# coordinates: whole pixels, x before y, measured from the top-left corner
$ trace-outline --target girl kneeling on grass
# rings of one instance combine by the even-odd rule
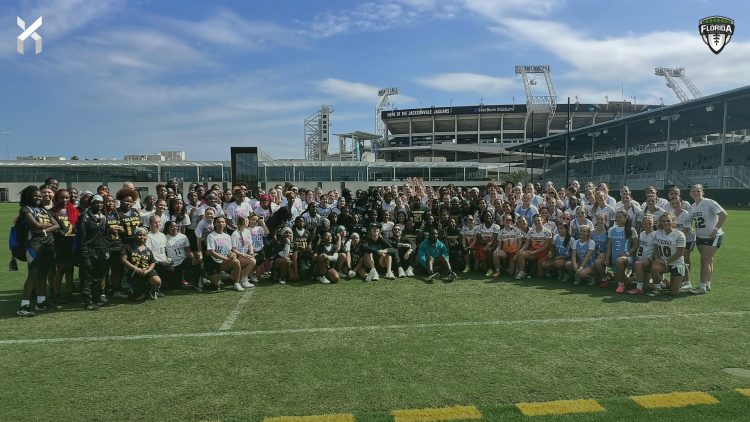
[[[574,285],[580,284],[582,280],[589,280],[588,284],[592,286],[596,284],[595,276],[596,272],[594,268],[594,258],[596,251],[596,243],[591,238],[591,230],[590,226],[585,225],[580,227],[580,238],[573,243],[572,250],[572,260],[565,266],[574,273]]]
[[[153,300],[157,298],[156,292],[161,285],[161,279],[156,273],[155,268],[156,262],[150,249],[145,245],[148,231],[145,227],[140,227],[135,230],[133,243],[125,247],[124,253],[121,258],[122,265],[130,275],[130,282],[133,288],[133,292],[129,299],[136,301],[141,301],[147,297]]]
[[[630,295],[639,295],[643,294],[643,284],[649,282],[652,268],[652,260],[656,239],[656,233],[653,229],[653,218],[652,214],[645,214],[642,218],[642,224],[643,230],[639,235],[639,245],[633,272],[636,279],[636,287],[625,292]]]
[[[241,264],[240,283],[244,289],[255,286],[247,280],[253,271],[256,264],[255,253],[253,248],[251,231],[248,228],[248,218],[240,216],[236,217],[237,223],[237,229],[232,233],[231,238],[232,252],[234,252]]]
[[[548,253],[553,235],[549,229],[543,226],[542,218],[540,214],[535,214],[532,218],[533,227],[528,230],[526,243],[522,248],[518,257],[518,264],[519,272],[514,279],[520,280],[528,275],[524,272],[527,262],[534,264],[537,272],[536,277],[543,278],[543,263],[548,257]]]
[[[316,252],[313,258],[313,262],[315,266],[315,273],[319,276],[318,281],[322,284],[338,283],[339,279],[339,275],[335,268],[336,263],[340,258],[336,244],[332,243],[332,233],[323,231],[320,242],[317,246],[315,252]]]
[[[559,281],[568,282],[571,276],[570,270],[566,269],[567,263],[571,261],[571,238],[568,224],[560,222],[557,225],[558,233],[553,237],[552,246],[553,246],[548,254],[549,259],[542,263],[542,267],[546,270],[555,269],[557,272],[557,277]]]
[[[213,288],[217,291],[220,287],[220,275],[222,271],[231,272],[231,275],[235,290],[240,291],[244,291],[244,287],[240,284],[241,270],[241,264],[235,253],[231,251],[231,239],[229,235],[224,232],[226,225],[226,220],[224,216],[214,217],[214,231],[209,234],[206,242],[207,256],[205,260],[205,268],[206,274]]]
[[[608,238],[608,220],[604,214],[601,214],[597,217],[595,229],[591,233],[591,239],[596,243],[596,250],[594,255],[595,259],[594,267],[596,274],[600,279],[599,287],[609,287],[609,280],[607,274],[607,256]]]
[[[661,289],[661,283],[664,272],[670,274],[668,286],[671,295],[675,296],[679,295],[685,271],[685,267],[683,254],[686,242],[684,233],[676,229],[673,229],[674,217],[671,213],[663,213],[660,218],[659,223],[660,229],[656,233],[656,242],[653,255],[654,262],[652,266],[652,284],[647,286],[653,290],[648,295],[658,295]]]
[[[635,229],[632,225],[631,220],[626,211],[621,210],[616,212],[615,217],[615,224],[608,230],[608,240],[607,255],[611,261],[610,263],[614,273],[617,284],[616,293],[625,293],[625,282],[627,269],[632,268],[636,253],[639,246],[638,235]]]

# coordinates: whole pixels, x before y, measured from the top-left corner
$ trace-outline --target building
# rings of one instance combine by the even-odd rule
[[[500,155],[508,154],[507,148],[547,136],[565,132],[568,119],[572,122],[571,130],[604,122],[625,116],[661,107],[661,105],[643,105],[625,101],[611,101],[603,104],[569,104],[557,104],[555,112],[542,109],[532,112],[526,104],[455,106],[383,111],[381,115],[388,132],[387,139],[377,148],[378,157],[389,161],[409,162],[424,158],[442,157],[447,161],[500,162]],[[507,156],[503,161],[514,160]]]
[[[183,151],[163,151],[153,154],[133,154],[124,156],[123,160],[130,161],[186,161],[186,153]]]

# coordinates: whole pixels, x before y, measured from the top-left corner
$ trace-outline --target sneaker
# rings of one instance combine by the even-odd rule
[[[388,279],[392,280],[396,278],[393,272],[394,271],[388,271],[385,276],[386,279]]]
[[[113,298],[122,299],[128,299],[129,297],[129,295],[125,292],[121,291],[117,291],[113,293]]]
[[[17,262],[15,259],[12,259],[9,263],[9,271],[18,271],[18,267]],[[29,315],[32,316],[34,315]],[[19,312],[21,312],[20,310]]]
[[[254,287],[254,284],[250,283],[250,282],[246,280],[240,284],[244,288],[250,288]]]
[[[609,280],[606,278],[602,278],[599,283],[599,287],[601,288],[605,288],[609,287]]]
[[[660,295],[661,294],[661,290],[659,289],[655,289],[645,294],[646,296],[651,297],[656,297]]]
[[[700,295],[706,294],[708,290],[700,287],[698,287],[691,290],[690,291],[691,294]]]
[[[91,303],[86,305],[85,306],[85,310],[92,311],[100,310],[98,309],[101,308],[97,305],[93,303]]]
[[[711,291],[711,283],[707,283],[706,288],[707,291]],[[689,284],[689,281],[688,282]]]
[[[105,294],[101,294],[99,298],[99,302],[106,303],[108,302],[107,296]]]
[[[516,280],[520,280],[526,277],[528,275],[523,271],[519,271],[515,278]]]
[[[466,265],[463,271],[464,274],[469,273],[470,269],[470,266],[468,265]]]
[[[234,289],[239,292],[245,291],[244,290],[244,289],[240,283],[234,283]]]
[[[189,287],[190,284],[189,283],[187,280],[182,280],[181,283],[180,283],[183,288]]]
[[[58,310],[62,309],[62,306],[49,302],[51,301],[46,301],[41,303],[37,303],[35,306],[35,310],[38,311],[47,311]]]
[[[348,276],[351,280],[352,279],[356,277],[356,275],[355,271],[351,270],[349,270],[348,272]]]
[[[374,268],[372,268],[369,272],[365,280],[365,281],[369,282],[378,280],[379,278],[379,276],[376,269]]]
[[[403,278],[407,276],[406,275],[405,272],[403,268],[399,267],[398,270],[398,276],[399,278]]]
[[[24,305],[26,306],[22,306],[17,312],[18,317],[31,317],[36,316],[36,313],[35,313],[31,310],[29,305]],[[15,261],[10,261],[13,262]]]
[[[413,268],[414,267],[410,266],[406,269],[405,273],[407,277],[413,277],[414,275]]]
[[[618,283],[616,290],[616,293],[620,294],[625,292],[625,284],[623,283]]]
[[[693,289],[692,285],[689,280],[684,280],[681,285],[681,291],[688,291]]]
[[[431,283],[434,279],[438,278],[440,274],[438,273],[440,272],[435,272],[427,277],[426,276],[426,281]]]
[[[625,294],[630,295],[643,295],[643,290],[638,288],[634,288],[625,292]]]
[[[324,276],[320,276],[318,280],[321,284],[330,284],[330,281]]]
[[[250,282],[254,283],[258,283],[259,281],[256,275],[252,275],[250,278]]]
[[[286,284],[286,280],[284,278],[280,278],[278,282],[280,285],[284,285]],[[245,287],[244,284],[243,287]]]
[[[455,273],[451,271],[448,275],[445,280],[448,282],[453,282],[456,278],[457,277]]]
[[[498,278],[500,275],[500,271],[497,271],[497,270],[493,272],[491,276],[493,278]]]
[[[485,277],[491,277],[493,273],[493,270],[492,269],[488,269],[486,273],[485,272]]]

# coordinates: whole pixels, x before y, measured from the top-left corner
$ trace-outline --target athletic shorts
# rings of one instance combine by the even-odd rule
[[[547,259],[548,255],[548,252],[546,251],[539,252],[531,251],[534,252],[533,259],[537,262],[541,262]]]
[[[204,260],[204,269],[205,271],[207,276],[218,274],[220,273],[220,266],[221,264],[216,262],[212,257],[208,256],[206,256]]]
[[[684,277],[685,275],[685,270],[686,268],[684,264],[680,264],[682,265],[668,266],[669,270],[671,276]]]
[[[714,238],[703,238],[697,237],[696,240],[696,245],[701,246],[712,246],[718,248],[720,248],[722,243],[723,237],[723,235],[720,235]]]
[[[695,245],[695,241],[687,241],[686,243],[685,250],[692,252],[694,249]]]
[[[628,261],[626,265],[626,269],[632,269],[635,258],[631,256],[627,256]],[[617,272],[616,264],[617,258],[613,258],[610,263],[612,268],[613,272]]]
[[[46,271],[52,268],[55,262],[55,250],[54,245],[46,245],[37,249],[31,248],[27,248],[26,254],[28,269],[31,270],[39,269]]]
[[[510,245],[505,245],[500,249],[504,252],[509,255],[515,255],[518,251],[518,249],[517,245],[514,247]]]

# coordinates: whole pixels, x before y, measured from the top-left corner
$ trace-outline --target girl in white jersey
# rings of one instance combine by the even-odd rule
[[[685,235],[680,231],[673,228],[674,216],[669,213],[663,213],[660,218],[659,225],[660,229],[656,233],[656,242],[653,253],[652,278],[653,284],[648,286],[654,290],[650,295],[655,295],[659,293],[662,279],[664,273],[670,273],[669,286],[669,291],[672,296],[678,296],[681,290],[681,286],[685,272],[685,268],[683,254],[685,247]]]
[[[237,229],[231,235],[231,249],[235,254],[241,265],[240,283],[243,288],[248,288],[255,286],[248,281],[250,275],[253,271],[256,265],[255,254],[252,241],[252,234],[248,227],[248,218],[244,216],[236,216],[236,225]]]
[[[713,257],[720,247],[723,239],[723,232],[722,227],[727,219],[727,213],[716,201],[703,197],[704,190],[702,185],[696,184],[690,189],[690,194],[695,202],[692,206],[690,212],[695,223],[696,231],[696,243],[701,259],[700,286],[690,291],[694,294],[704,294],[711,289],[711,279],[713,271]]]
[[[656,240],[656,231],[653,230],[653,214],[644,214],[642,218],[643,230],[639,235],[639,245],[633,272],[636,278],[637,287],[627,291],[626,294],[633,295],[639,295],[643,294],[643,285],[649,281],[651,272],[653,252]]]
[[[675,217],[675,223],[676,229],[682,231],[686,238],[686,246],[683,254],[686,268],[682,289],[691,289],[692,287],[689,280],[690,266],[691,262],[690,256],[695,244],[695,232],[692,223],[692,217],[689,211],[683,208],[683,201],[678,197],[677,197],[670,200],[670,207]]]

